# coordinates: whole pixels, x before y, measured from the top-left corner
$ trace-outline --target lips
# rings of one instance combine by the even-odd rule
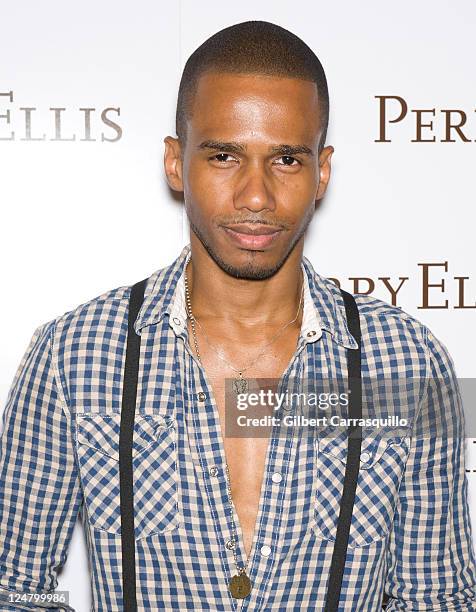
[[[279,226],[260,224],[234,224],[221,227],[231,240],[240,247],[250,250],[260,250],[270,245],[282,232],[283,228]]]

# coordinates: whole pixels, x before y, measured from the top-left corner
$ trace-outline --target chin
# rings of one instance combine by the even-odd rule
[[[214,259],[218,266],[233,277],[248,280],[263,280],[269,278],[275,274],[283,264],[283,259],[276,255],[268,252],[258,251],[243,251],[236,257],[232,257],[230,253],[231,249],[226,249],[226,251],[218,254]]]
[[[215,241],[211,237],[205,238],[206,234],[198,230],[198,227],[193,226],[192,229],[206,251],[216,264],[225,272],[233,277],[245,280],[264,280],[274,275],[281,267],[284,263],[292,248],[288,251],[277,245],[266,250],[252,250],[240,249],[226,241],[221,240],[222,236],[217,236]]]

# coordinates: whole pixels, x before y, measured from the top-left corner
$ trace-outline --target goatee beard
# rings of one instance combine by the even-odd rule
[[[200,241],[207,252],[213,260],[223,271],[237,279],[248,280],[265,280],[273,276],[283,265],[293,250],[296,244],[305,232],[309,223],[307,223],[302,231],[295,238],[292,242],[288,251],[283,258],[272,267],[264,267],[254,262],[255,256],[259,252],[250,251],[249,253],[251,260],[240,266],[235,266],[224,261],[216,251],[212,247],[196,226],[189,219],[190,228]]]

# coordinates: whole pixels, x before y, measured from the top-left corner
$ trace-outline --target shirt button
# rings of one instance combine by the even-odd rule
[[[206,393],[202,391],[199,391],[197,395],[198,401],[202,402],[205,401],[206,397]]]
[[[271,554],[271,550],[270,546],[266,545],[263,545],[260,550],[262,556],[266,557],[270,555]]]
[[[274,483],[278,483],[281,482],[282,478],[282,476],[281,474],[276,472],[277,473],[273,473],[271,478]]]
[[[225,546],[228,550],[233,550],[235,547],[235,543],[233,539],[231,539],[226,541]]]
[[[368,462],[370,458],[370,454],[369,453],[364,451],[360,455],[360,460],[365,463],[366,462]]]
[[[182,325],[182,321],[179,318],[175,317],[174,316],[173,321],[176,325]]]
[[[219,468],[216,466],[212,466],[209,468],[209,472],[210,476],[215,477],[217,476],[219,472]]]
[[[309,331],[306,335],[310,338],[316,335],[317,332],[314,330]]]

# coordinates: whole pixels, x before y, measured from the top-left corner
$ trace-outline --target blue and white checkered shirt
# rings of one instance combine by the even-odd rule
[[[183,272],[191,250],[188,244],[172,264],[151,274],[146,285],[144,302],[133,327],[142,336],[133,447],[137,593],[138,610],[287,611],[323,609],[335,536],[345,464],[345,448],[334,442],[290,435],[270,439],[248,572],[254,587],[244,600],[233,599],[228,588],[229,577],[236,573],[233,552],[226,545],[232,534],[224,469],[225,457],[217,409],[202,369],[187,343]],[[82,513],[90,559],[93,609],[102,612],[123,611],[119,472],[119,432],[130,285],[109,291],[38,327],[18,367],[7,398],[0,441],[0,610],[58,610],[74,608],[7,603],[9,592],[50,593],[57,586],[57,569],[64,564],[77,515]],[[421,409],[412,414],[407,435],[386,439],[364,438],[339,609],[348,612],[381,610],[384,591],[390,596],[387,610],[476,610],[476,572],[468,507],[464,457],[464,418],[453,363],[444,345],[424,325],[398,308],[370,296],[355,295],[362,323],[362,376],[402,377],[422,381]],[[283,379],[302,380],[324,375],[347,377],[346,350],[358,346],[348,330],[342,296],[334,283],[316,273],[305,256],[302,262],[306,280],[302,327],[297,347]],[[448,437],[413,437],[411,428],[418,428],[423,406],[440,401],[428,392],[428,380],[444,378],[457,392],[442,397],[443,406],[437,407],[459,434]],[[236,513],[238,561],[244,561],[243,539]]]

